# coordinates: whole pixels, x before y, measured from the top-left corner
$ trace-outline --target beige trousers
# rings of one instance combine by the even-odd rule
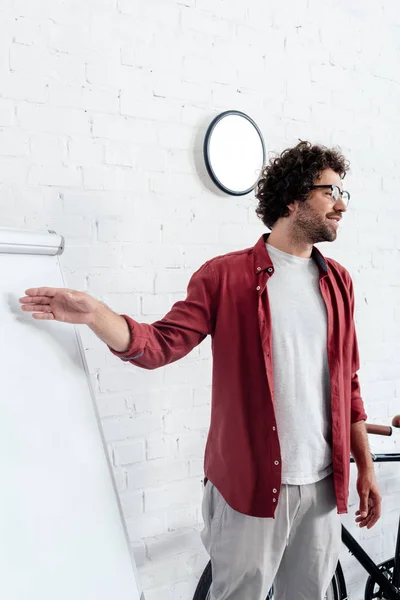
[[[316,483],[305,485],[283,485],[274,519],[247,516],[232,509],[209,480],[206,484],[203,501],[204,528],[201,535],[206,549],[211,557],[213,580],[210,600],[265,600],[270,588],[274,584],[274,600],[322,600],[335,571],[341,546],[341,523],[336,507],[332,475]]]

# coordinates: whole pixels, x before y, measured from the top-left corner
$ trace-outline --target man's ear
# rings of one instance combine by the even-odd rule
[[[287,205],[287,208],[289,212],[289,216],[295,213],[297,209],[299,202],[300,201],[296,200],[290,204]]]

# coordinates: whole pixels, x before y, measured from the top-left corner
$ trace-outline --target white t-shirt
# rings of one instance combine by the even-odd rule
[[[267,249],[274,266],[274,274],[269,278],[267,286],[272,318],[272,341],[274,380],[274,406],[282,458],[282,483],[298,485],[312,483],[322,479],[332,472],[330,385],[330,379],[327,352],[327,317],[326,308],[319,287],[319,270],[314,260],[302,258],[285,253],[267,243]]]

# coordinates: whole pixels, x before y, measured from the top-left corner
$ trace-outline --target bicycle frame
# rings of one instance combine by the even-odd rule
[[[400,591],[385,576],[379,568],[373,561],[344,526],[342,524],[342,540],[344,544],[350,552],[364,568],[372,578],[381,588],[390,600],[400,600]],[[398,560],[398,547],[396,550],[395,565]],[[398,539],[399,537],[400,529],[398,532]],[[341,600],[345,600],[346,597]]]
[[[375,582],[379,585],[384,593],[392,600],[400,600],[400,519],[399,521],[396,546],[394,558],[393,583],[388,580],[379,568],[368,555],[344,526],[342,524],[342,541],[349,551],[358,561],[364,568]],[[394,453],[390,454],[372,454],[373,462],[400,462],[400,453]],[[347,594],[341,599],[346,600]],[[350,462],[355,462],[352,457]]]

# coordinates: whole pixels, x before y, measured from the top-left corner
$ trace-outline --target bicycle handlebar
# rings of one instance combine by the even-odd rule
[[[370,424],[366,423],[366,427],[367,431],[368,434],[372,434],[386,436],[391,436],[392,434],[392,428],[393,427],[389,426]]]

